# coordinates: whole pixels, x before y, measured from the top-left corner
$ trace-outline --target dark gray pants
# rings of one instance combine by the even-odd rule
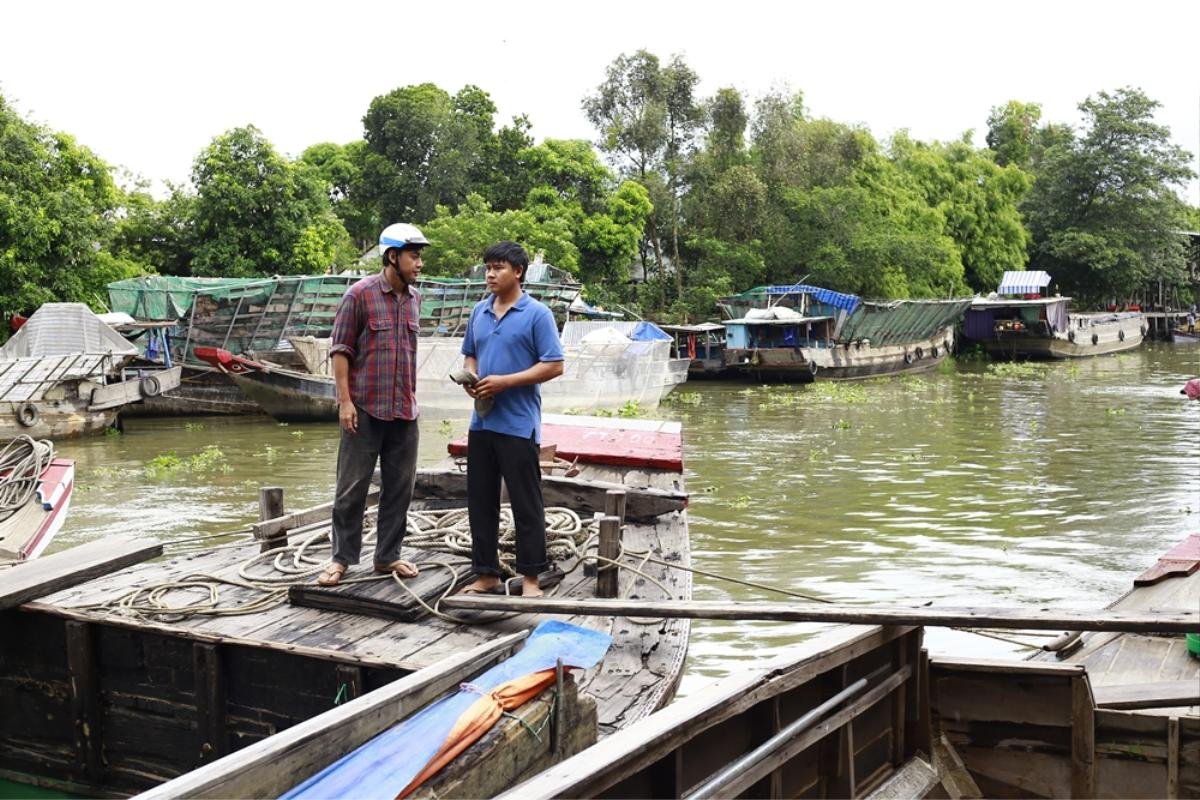
[[[381,489],[374,560],[375,564],[388,564],[399,558],[401,544],[406,532],[407,515],[413,492],[419,441],[418,421],[401,419],[386,421],[372,417],[358,408],[358,433],[351,434],[342,429],[338,454],[336,488],[332,520],[333,561],[346,565],[356,565],[360,559],[365,503],[377,460],[381,470]]]
[[[467,473],[469,518],[472,542],[472,569],[478,575],[501,575],[498,551],[499,525],[502,478],[508,490],[516,532],[516,571],[523,576],[536,576],[547,568],[546,532],[539,461],[539,448],[534,440],[488,431],[470,431],[468,435]]]

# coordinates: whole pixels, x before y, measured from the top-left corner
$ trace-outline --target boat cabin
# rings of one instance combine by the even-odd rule
[[[792,349],[807,347],[828,347],[834,336],[834,316],[804,316],[782,306],[770,309],[752,310],[747,317],[726,322],[725,362],[729,365],[750,363],[755,352],[761,350]]]
[[[689,359],[688,377],[716,377],[725,371],[724,353],[726,344],[725,325],[707,322],[691,325],[664,325],[658,326],[672,338],[672,358]]]

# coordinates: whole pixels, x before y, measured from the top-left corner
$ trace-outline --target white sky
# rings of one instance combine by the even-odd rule
[[[375,2],[348,0],[332,3],[207,0],[128,1],[18,0],[5,3],[0,18],[0,92],[26,117],[71,134],[106,160],[154,181],[186,181],[193,158],[214,136],[237,125],[256,124],[279,150],[293,156],[317,141],[347,142],[362,136],[361,119],[373,97],[404,85],[430,81],[452,93],[470,82],[488,91],[499,108],[498,125],[518,113],[529,114],[535,138],[595,138],[579,106],[616,56],[645,47],[665,61],[679,53],[700,76],[703,97],[730,84],[752,98],[780,85],[802,91],[811,114],[866,125],[880,140],[905,127],[918,139],[954,139],[970,128],[982,147],[989,109],[1012,98],[1043,104],[1043,121],[1078,123],[1077,104],[1091,93],[1137,85],[1162,104],[1158,118],[1190,153],[1200,151],[1200,2],[1047,0],[928,2],[849,2],[601,0],[597,2]],[[1200,186],[1194,181],[1186,192],[1189,203],[1200,205]]]

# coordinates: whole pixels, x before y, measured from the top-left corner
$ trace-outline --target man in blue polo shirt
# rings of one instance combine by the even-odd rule
[[[522,596],[541,596],[537,575],[547,568],[545,525],[539,458],[541,423],[541,401],[539,385],[562,374],[564,356],[551,310],[526,294],[522,287],[529,260],[523,247],[506,240],[489,247],[484,255],[487,285],[493,295],[477,304],[471,313],[462,348],[465,369],[478,375],[479,381],[463,386],[477,402],[469,427],[467,464],[468,508],[472,539],[472,566],[477,579],[463,591],[467,593],[490,592],[500,585],[501,573],[498,552],[501,481],[507,486],[516,530],[516,571],[522,575]]]

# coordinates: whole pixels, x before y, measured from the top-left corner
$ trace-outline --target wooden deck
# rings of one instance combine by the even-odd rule
[[[1052,653],[1038,654],[1037,660],[1053,660],[1085,666],[1099,697],[1110,686],[1119,695],[1118,687],[1142,686],[1145,691],[1143,703],[1151,702],[1152,686],[1161,686],[1164,699],[1176,694],[1180,682],[1190,683],[1200,694],[1200,660],[1187,654],[1185,637],[1181,635],[1161,636],[1130,633],[1095,632],[1082,634],[1078,647],[1067,650],[1062,658]],[[1110,609],[1130,612],[1167,609],[1194,610],[1200,607],[1200,541],[1200,534],[1193,534],[1144,573],[1132,589],[1109,605]],[[1200,716],[1200,704],[1184,706],[1143,707],[1156,713],[1186,716]]]
[[[250,614],[149,619],[101,606],[134,589],[187,581],[193,575],[236,581],[242,565],[259,554],[261,542],[247,538],[247,542],[126,568],[0,613],[0,638],[28,644],[0,652],[0,688],[7,713],[0,714],[0,776],[80,791],[124,794],[144,789],[332,708],[335,704],[503,635],[532,628],[541,618],[526,614],[487,624],[458,624],[427,616],[415,621],[294,606],[285,602]],[[672,699],[686,655],[690,621],[580,618],[570,621],[609,632],[615,640],[605,661],[581,678],[580,687],[596,699],[601,736],[639,720]],[[684,567],[690,565],[686,510],[675,510],[645,522],[627,518],[623,546]],[[683,493],[681,472],[582,465],[583,478],[658,489],[662,495]],[[691,596],[691,573],[648,562],[640,568],[680,599]],[[567,596],[594,597],[596,579],[570,561],[556,565],[568,574],[558,591]],[[407,593],[387,575],[350,592],[370,594],[379,604],[402,603]],[[663,598],[663,590],[644,577],[622,569],[619,596]],[[236,605],[263,597],[257,590],[222,583],[221,605]],[[176,590],[171,602],[207,601],[207,589]],[[347,578],[370,577],[370,553],[365,552],[362,564],[348,572]],[[413,509],[446,507],[450,500],[415,499]],[[428,575],[448,583],[449,571],[426,567]],[[406,547],[404,557],[420,562],[432,557]]]

